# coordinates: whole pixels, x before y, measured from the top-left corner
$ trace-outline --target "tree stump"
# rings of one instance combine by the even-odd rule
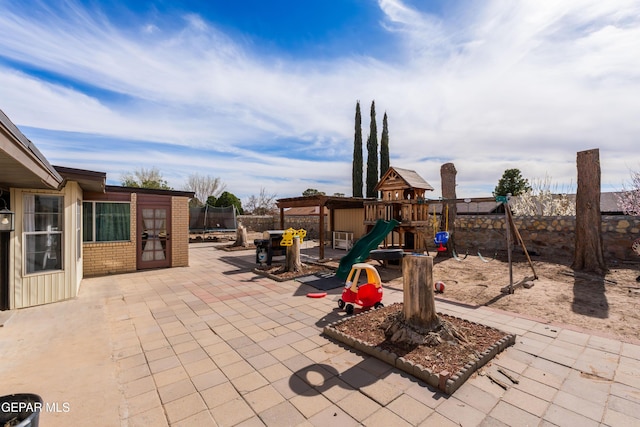
[[[444,342],[467,343],[466,337],[455,329],[450,323],[442,320],[438,317],[435,307],[433,276],[433,258],[429,256],[415,255],[408,255],[403,258],[403,311],[396,316],[388,318],[384,326],[385,330],[385,336],[392,342],[399,345],[409,347],[420,345],[437,346]]]
[[[604,274],[607,270],[603,252],[603,243],[601,229],[601,211],[600,207],[601,185],[601,172],[598,148],[577,153],[577,173],[576,215],[574,259],[571,268],[579,271],[594,272],[598,274]]]
[[[403,258],[403,289],[404,293],[403,300],[403,312],[405,320],[417,326],[427,329],[431,329],[438,325],[439,321],[435,307],[433,276],[433,258],[429,256],[408,255]]]
[[[243,226],[241,222],[239,222],[236,231],[236,240],[234,244],[232,245],[235,247],[246,247],[248,246],[248,242],[247,233],[246,227]]]
[[[302,265],[300,255],[300,236],[293,236],[293,245],[287,247],[286,252],[286,256],[285,271],[290,272],[298,272],[302,270]]]

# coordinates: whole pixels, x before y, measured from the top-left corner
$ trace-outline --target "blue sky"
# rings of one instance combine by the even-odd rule
[[[391,165],[415,170],[436,188],[433,197],[440,196],[440,165],[452,161],[457,168],[458,197],[489,196],[505,169],[519,168],[529,180],[542,180],[547,176],[558,190],[576,189],[576,152],[599,147],[604,191],[618,190],[640,166],[637,147],[640,125],[640,4],[636,0],[494,1],[343,0],[201,1],[17,1],[0,0],[0,107],[55,165],[106,172],[109,184],[119,184],[121,175],[141,167],[157,167],[173,188],[182,189],[191,173],[219,177],[228,190],[244,200],[263,189],[280,197],[300,196],[306,188],[350,195],[355,103],[361,100],[363,139],[368,138],[370,101],[375,100],[379,141],[384,111],[389,115]]]

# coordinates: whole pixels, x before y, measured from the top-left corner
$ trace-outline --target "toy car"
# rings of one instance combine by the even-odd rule
[[[347,277],[341,298],[337,301],[340,309],[345,308],[347,314],[351,315],[354,311],[354,304],[360,305],[363,309],[371,307],[377,308],[384,307],[381,302],[383,293],[380,276],[374,266],[366,263],[357,263],[352,266],[350,273]],[[360,275],[362,271],[366,271],[366,282],[363,284],[359,284]]]

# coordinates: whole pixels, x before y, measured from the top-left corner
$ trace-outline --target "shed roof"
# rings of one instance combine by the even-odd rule
[[[84,191],[101,192],[105,192],[106,177],[106,173],[80,169],[71,168],[59,166],[54,166],[55,170],[67,181],[76,181]]]
[[[282,209],[296,207],[325,206],[331,209],[337,209],[360,208],[364,207],[364,202],[371,199],[348,197],[331,196],[321,195],[315,195],[313,196],[303,196],[299,197],[278,199],[276,202],[278,207]]]
[[[159,189],[153,189],[133,187],[128,187],[107,185],[104,189],[108,192],[117,193],[135,193],[142,194],[159,195],[172,196],[192,198],[195,196],[195,193],[191,191],[169,190]]]

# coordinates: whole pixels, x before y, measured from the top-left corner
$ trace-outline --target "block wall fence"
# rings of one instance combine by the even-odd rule
[[[537,253],[546,257],[573,257],[575,238],[575,217],[556,216],[552,217],[514,217],[514,222],[523,239],[528,251]],[[456,245],[459,252],[463,252],[468,249],[470,253],[479,250],[484,254],[500,250],[506,250],[506,231],[504,215],[465,215],[456,217]],[[609,261],[640,261],[640,257],[634,254],[631,248],[632,242],[640,237],[640,217],[632,216],[602,216],[601,227],[605,259]]]
[[[528,250],[547,257],[573,257],[575,237],[575,216],[534,217],[515,217],[514,221]],[[506,250],[505,219],[504,214],[499,215],[458,215],[455,224],[455,238],[458,252],[474,253],[479,250],[486,256],[496,251]],[[601,225],[605,258],[609,261],[640,261],[640,257],[634,254],[631,248],[632,242],[640,237],[640,216],[603,215]],[[279,228],[279,216],[256,216],[242,215],[237,217],[249,231],[262,231]],[[285,228],[305,228],[310,234],[310,238],[318,238],[318,217],[287,217]],[[325,230],[327,239],[331,238],[329,232]]]

